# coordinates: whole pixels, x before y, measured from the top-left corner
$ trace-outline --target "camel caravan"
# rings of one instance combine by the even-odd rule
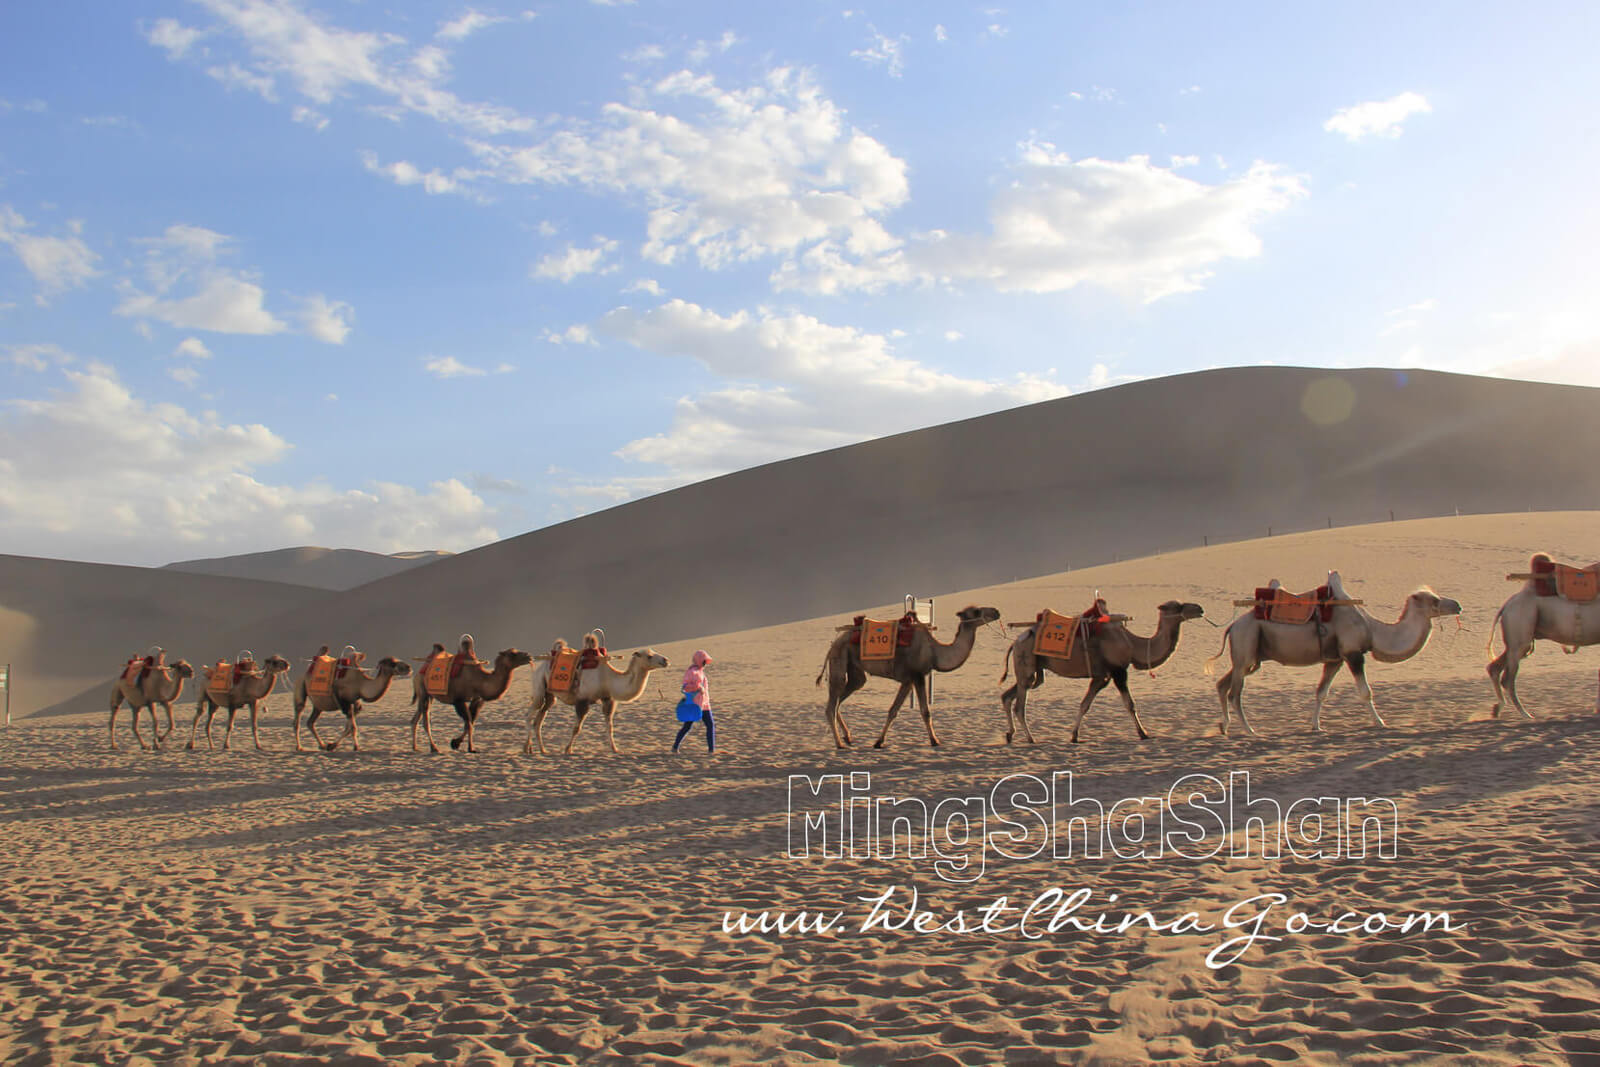
[[[1075,744],[1097,695],[1114,684],[1140,740],[1149,739],[1129,686],[1130,671],[1154,672],[1174,655],[1185,623],[1207,619],[1202,605],[1173,598],[1157,605],[1154,632],[1142,637],[1127,628],[1133,616],[1113,613],[1097,590],[1090,608],[1073,616],[1042,608],[1032,620],[1003,624],[995,607],[969,606],[957,611],[954,636],[941,642],[913,596],[899,618],[872,619],[860,614],[837,628],[815,681],[828,687],[823,715],[838,750],[854,744],[841,706],[874,676],[898,684],[874,747],[881,748],[908,697],[921,714],[930,746],[940,746],[929,699],[933,678],[968,664],[980,629],[997,624],[1019,632],[1007,643],[1000,678],[1005,743],[1036,741],[1027,716],[1030,696],[1050,674],[1088,682],[1070,732]],[[303,752],[302,719],[318,750],[336,751],[347,737],[359,752],[358,712],[384,696],[395,678],[412,678],[411,748],[417,752],[419,724],[432,754],[441,752],[432,732],[431,707],[435,702],[452,706],[462,724],[450,747],[476,753],[475,730],[482,707],[506,694],[516,668],[533,665],[522,754],[546,754],[542,726],[557,701],[573,709],[575,721],[563,753],[571,754],[590,710],[601,708],[610,752],[619,753],[614,730],[617,708],[643,697],[652,673],[670,666],[665,657],[646,647],[621,657],[605,650],[603,631],[594,630],[577,649],[560,640],[543,656],[507,647],[486,662],[477,658],[472,637],[464,633],[454,654],[440,644],[412,662],[388,655],[366,670],[364,654],[349,645],[335,658],[324,645],[292,686],[295,752]],[[1410,593],[1393,623],[1376,618],[1346,592],[1338,571],[1329,571],[1325,585],[1292,595],[1275,579],[1232,604],[1247,609],[1226,625],[1219,649],[1203,666],[1208,677],[1226,655],[1229,664],[1214,685],[1221,712],[1219,733],[1227,737],[1234,715],[1248,734],[1256,735],[1241,701],[1245,680],[1265,662],[1322,669],[1312,704],[1311,728],[1319,732],[1326,695],[1341,669],[1348,670],[1377,727],[1385,726],[1365,674],[1366,660],[1399,664],[1423,652],[1437,619],[1461,616],[1461,603],[1424,587]],[[1506,575],[1523,584],[1494,615],[1505,650],[1488,662],[1495,718],[1507,700],[1529,720],[1515,687],[1520,665],[1541,638],[1571,652],[1600,642],[1600,562],[1580,569],[1538,552],[1527,571]],[[165,649],[154,647],[124,664],[110,692],[110,744],[116,750],[116,718],[124,702],[131,708],[133,734],[142,749],[160,749],[174,728],[171,706],[195,672],[185,660],[167,663]],[[257,722],[264,703],[291,668],[278,654],[259,661],[249,651],[204,668],[187,747],[194,749],[203,715],[207,748],[213,747],[211,723],[218,710],[228,712],[222,748],[228,751],[236,713],[249,708],[253,746],[262,750]],[[345,730],[329,742],[317,730],[318,718],[329,711],[344,716]],[[152,736],[148,745],[139,727],[140,711],[149,710]],[[162,731],[157,708],[167,715]]]

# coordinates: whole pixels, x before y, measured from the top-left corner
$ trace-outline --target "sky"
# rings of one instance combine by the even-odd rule
[[[1590,3],[1088,4],[599,2],[381,3],[362,0],[20,0],[0,6],[0,552],[142,565],[308,544],[376,550],[467,549],[731,470],[1124,382],[1213,367],[1262,364],[1419,367],[1600,386],[1600,202],[1596,199],[1599,7]]]

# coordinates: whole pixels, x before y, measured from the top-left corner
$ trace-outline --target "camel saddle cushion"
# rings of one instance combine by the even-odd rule
[[[423,667],[423,680],[425,692],[432,697],[442,699],[448,695],[450,679],[452,675],[451,667],[455,656],[448,653],[438,653],[431,656]]]
[[[120,679],[131,686],[137,685],[141,674],[144,668],[144,659],[136,656],[127,663]]]
[[[854,642],[859,645],[861,658],[865,661],[880,661],[893,659],[898,643],[899,622],[895,620],[877,620],[859,616],[855,620],[856,628],[853,632]]]
[[[234,666],[224,661],[219,661],[208,671],[207,692],[214,694],[226,694],[230,689],[234,680]]]
[[[553,693],[566,693],[572,690],[578,671],[578,664],[581,654],[580,650],[569,649],[552,654],[547,688]]]
[[[336,662],[332,656],[320,655],[312,659],[306,675],[307,693],[312,696],[327,697],[332,694]]]
[[[1578,603],[1590,603],[1600,597],[1600,563],[1592,564],[1584,569],[1557,563],[1542,554],[1533,558],[1531,572],[1542,577],[1535,579],[1536,594],[1540,596],[1557,596]]]
[[[1078,617],[1059,614],[1048,608],[1040,612],[1037,618],[1035,630],[1035,654],[1052,657],[1067,658],[1071,656],[1082,620]]]
[[[1334,605],[1328,602],[1334,597],[1329,586],[1325,585],[1306,593],[1296,595],[1275,587],[1256,587],[1254,614],[1257,619],[1288,624],[1305,624],[1319,616],[1322,622],[1331,621]]]

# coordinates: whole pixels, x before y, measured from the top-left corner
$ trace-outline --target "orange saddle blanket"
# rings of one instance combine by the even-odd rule
[[[914,613],[908,613],[897,620],[874,620],[861,615],[855,616],[852,621],[854,627],[850,635],[850,643],[859,647],[863,661],[879,661],[892,659],[897,649],[909,646],[919,622]]]
[[[306,674],[307,691],[309,695],[325,697],[332,695],[335,667],[335,660],[332,656],[322,655],[313,658]]]
[[[1035,654],[1069,659],[1074,648],[1081,621],[1079,617],[1059,614],[1050,609],[1045,609],[1039,614],[1035,629]]]
[[[1254,614],[1256,618],[1279,623],[1302,624],[1309,622],[1320,613],[1321,622],[1331,621],[1334,605],[1327,602],[1333,597],[1329,586],[1325,585],[1306,593],[1295,595],[1281,588],[1259,587],[1255,590],[1255,601]]]
[[[234,665],[223,661],[218,661],[210,670],[206,686],[207,692],[214,694],[226,694],[234,682]]]
[[[555,693],[568,693],[573,689],[578,673],[578,664],[582,651],[575,649],[568,649],[563,651],[553,654],[547,683],[548,690]]]
[[[1536,591],[1538,596],[1558,596],[1577,603],[1590,603],[1600,597],[1600,563],[1580,568],[1558,563],[1541,554],[1533,559],[1531,571],[1540,576],[1535,582]]]
[[[448,695],[450,679],[453,673],[451,669],[455,656],[449,653],[439,653],[432,656],[423,667],[423,679],[425,691],[432,697],[442,699]]]

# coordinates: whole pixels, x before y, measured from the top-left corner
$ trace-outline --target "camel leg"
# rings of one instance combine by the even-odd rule
[[[417,751],[416,744],[416,728],[419,718],[422,723],[431,754],[438,754],[440,750],[436,743],[431,731],[431,699],[424,695],[419,702],[419,707],[412,720],[412,746],[413,752]]]
[[[1098,675],[1091,677],[1076,718],[1071,739],[1073,743],[1079,743],[1079,732],[1083,719],[1097,696],[1111,681],[1109,675]]]
[[[332,746],[325,742],[316,725],[317,721],[323,712],[320,708],[313,706],[307,720],[307,725],[313,735],[315,747],[319,750],[330,750]]]
[[[1137,709],[1128,685],[1128,671],[1126,667],[1112,669],[1112,679],[1133,721],[1140,740],[1148,740],[1150,736],[1143,727],[1138,715]]]
[[[303,752],[301,737],[302,718],[304,711],[304,705],[294,708],[294,746],[296,752]]]
[[[554,702],[554,697],[547,693],[536,709],[532,711],[531,717],[530,736],[525,742],[524,749],[524,754],[531,754],[531,745],[536,739],[539,755],[548,755],[542,737],[542,729],[546,718]]]
[[[174,729],[174,721],[170,702],[163,702],[163,706],[167,720],[167,729],[163,732],[156,732],[154,707],[151,709],[155,747],[159,749],[166,738],[170,736]]]
[[[132,727],[135,737],[142,751],[150,747],[146,745],[139,727],[139,715],[140,707],[137,705],[131,705]]]
[[[573,732],[565,750],[565,754],[571,754],[575,743],[583,725],[584,720],[589,710],[590,701],[579,700],[574,704],[575,718]]]
[[[1327,694],[1342,664],[1336,661],[1323,664],[1323,671],[1315,692],[1315,702],[1313,718],[1313,730],[1321,733],[1320,717]],[[1353,667],[1351,673],[1356,673]]]
[[[841,750],[849,744],[844,740],[840,732],[841,721],[838,712],[839,697],[830,685],[830,694],[825,710],[825,720],[829,726],[835,739],[836,749]]]
[[[196,703],[194,716],[191,726],[191,735],[185,749],[194,750],[196,746],[197,731],[200,719],[205,710],[206,702],[204,698]]]
[[[1509,648],[1504,652],[1490,661],[1486,669],[1491,684],[1493,696],[1493,702],[1491,710],[1491,718],[1498,718],[1502,708],[1504,697],[1502,686],[1502,676],[1508,667],[1509,653]]]
[[[1237,667],[1229,673],[1232,675],[1228,691],[1229,695],[1229,702],[1237,713],[1239,720],[1249,734],[1253,736],[1257,733],[1249,721],[1242,704],[1242,694],[1245,678],[1247,672],[1243,668]]]
[[[328,751],[337,750],[346,736],[351,736],[354,719],[351,707],[341,704],[339,711],[346,717],[346,726],[336,738],[325,746]]]
[[[842,716],[842,705],[851,695],[865,687],[868,675],[859,666],[847,667],[845,683],[834,710],[845,746],[853,746],[853,740],[847,724]]]
[[[454,704],[455,710],[462,721],[461,733],[450,740],[450,747],[458,751],[462,746],[463,742],[467,742],[468,751],[471,752],[471,724],[464,700]]]
[[[1221,736],[1228,736],[1230,721],[1230,693],[1234,672],[1230,669],[1220,677],[1215,684],[1221,710],[1222,717],[1219,724]]]
[[[110,746],[113,751],[118,751],[119,747],[115,739],[115,726],[121,703],[120,698],[117,698],[110,709],[109,734]]]
[[[1351,673],[1356,679],[1358,692],[1368,703],[1375,725],[1382,726],[1387,725],[1376,708],[1371,687],[1366,678],[1365,673],[1364,655],[1356,652],[1345,659]]]
[[[911,682],[903,682],[887,713],[886,719],[879,738],[874,745],[875,748],[882,748],[885,743],[889,727],[897,716],[900,708],[912,690]]]
[[[475,724],[483,703],[482,698],[477,698],[468,704],[465,717],[466,749],[469,753],[475,753]]]
[[[1517,693],[1516,682],[1520,667],[1520,660],[1528,654],[1531,648],[1514,657],[1508,651],[1502,679],[1505,695],[1523,718],[1532,720],[1533,716],[1524,708]]]
[[[602,705],[605,716],[609,743],[613,754],[621,754],[614,740],[614,718],[616,707],[615,703],[608,700]]]
[[[258,705],[256,701],[252,701],[250,705],[250,720],[253,744],[256,751],[262,751],[264,747],[260,744],[258,729]]]
[[[930,708],[927,695],[927,677],[918,677],[913,684],[916,698],[921,703],[921,709],[931,746],[939,747],[941,743],[937,737],[932,721]]]
[[[230,705],[227,710],[227,720],[225,734],[225,739],[223,749],[227,751],[231,750],[231,735],[237,710],[234,706]],[[209,738],[209,719],[208,721],[208,740]]]

